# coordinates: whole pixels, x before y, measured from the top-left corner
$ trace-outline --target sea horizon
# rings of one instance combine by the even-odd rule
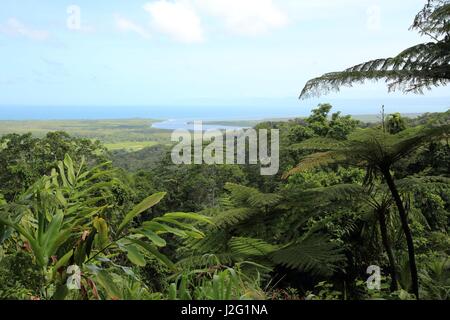
[[[307,116],[319,103],[329,103],[333,105],[333,112],[339,111],[344,114],[357,115],[372,115],[379,114],[384,104],[386,113],[419,114],[430,112],[444,112],[450,108],[450,97],[407,97],[401,98],[395,97],[386,99],[369,98],[353,99],[327,99],[303,101],[287,99],[260,101],[254,103],[219,105],[221,104],[210,105],[201,103],[194,105],[160,105],[138,106],[13,106],[0,106],[0,120],[92,120],[129,119],[182,120],[201,120],[205,121],[224,120],[258,120],[278,118],[291,118]]]

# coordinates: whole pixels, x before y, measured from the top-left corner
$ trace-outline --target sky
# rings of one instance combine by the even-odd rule
[[[0,106],[134,106],[207,104],[211,105],[244,104],[249,101],[295,100],[308,79],[330,71],[336,71],[370,59],[393,56],[409,46],[430,40],[408,30],[416,13],[423,7],[425,0],[395,0],[144,0],[75,0],[71,1],[37,0],[0,0]],[[331,96],[345,99],[362,98],[366,99],[387,97],[387,90],[383,84],[371,84],[343,91],[338,95]],[[425,94],[429,97],[450,97],[448,88],[438,88]]]

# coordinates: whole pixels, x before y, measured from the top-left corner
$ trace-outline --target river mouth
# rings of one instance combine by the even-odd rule
[[[157,122],[152,124],[152,128],[163,130],[172,130],[170,131],[179,130],[183,130],[194,131],[198,130],[197,127],[194,127],[194,121],[198,120],[182,119],[170,119],[165,121]],[[238,130],[249,129],[246,127],[225,125],[219,124],[202,124],[202,131],[213,130]]]

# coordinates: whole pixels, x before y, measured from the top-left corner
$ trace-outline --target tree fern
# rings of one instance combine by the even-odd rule
[[[285,178],[298,172],[303,172],[332,163],[342,163],[365,168],[372,167],[379,168],[389,166],[420,148],[425,144],[437,139],[444,137],[450,133],[450,125],[435,126],[412,128],[395,135],[387,134],[378,129],[371,129],[359,130],[349,136],[348,141],[343,141],[338,144],[334,144],[334,140],[330,139],[328,143],[325,143],[322,138],[319,148],[323,150],[304,157],[298,166],[285,174]],[[307,142],[298,144],[305,149],[314,151],[314,142]]]
[[[298,196],[296,204],[291,200],[278,194],[265,194],[256,189],[227,183],[226,188],[229,192],[225,210],[212,209],[209,213],[215,226],[208,227],[205,238],[200,240],[188,240],[188,246],[196,256],[207,253],[216,254],[225,254],[236,263],[244,261],[252,261],[270,268],[276,265],[284,265],[290,268],[318,274],[330,274],[344,258],[336,244],[331,243],[326,237],[320,236],[316,233],[321,228],[316,228],[310,232],[305,230],[302,237],[298,236],[299,228],[305,227],[307,222],[311,215],[306,212],[302,214],[298,207],[304,203],[307,208],[307,203],[319,205],[317,198],[322,198],[321,202],[324,206],[338,199],[348,199],[350,194],[360,192],[361,188],[349,185],[332,188],[326,193],[320,189],[309,190]],[[295,222],[291,226],[293,230],[292,236],[286,234],[283,241],[276,243],[269,243],[266,239],[276,238],[269,232],[262,232],[262,228],[269,230],[271,226],[276,227],[276,221],[281,221],[290,215],[296,215]],[[231,203],[234,208],[229,208]],[[257,235],[263,235],[262,239]]]
[[[238,205],[247,205],[251,207],[255,207],[260,208],[267,206],[273,206],[277,204],[281,201],[282,197],[277,194],[271,194],[263,193],[256,189],[231,183],[226,183],[225,189],[229,191],[231,199]]]
[[[433,86],[442,86],[450,83],[450,33],[450,4],[443,0],[430,0],[421,12],[415,18],[412,29],[417,29],[421,34],[431,37],[434,41],[413,46],[391,58],[377,59],[356,65],[341,72],[332,72],[308,81],[301,93],[300,98],[306,98],[328,93],[332,91],[339,91],[342,86],[352,87],[356,83],[363,83],[367,80],[376,80],[385,79],[388,84],[389,91],[401,90],[405,92],[422,93],[424,89],[429,89]]]
[[[232,252],[237,255],[246,257],[250,257],[267,256],[271,254],[280,248],[280,246],[270,244],[260,239],[256,239],[241,237],[235,237],[230,240],[229,245]]]
[[[212,218],[215,228],[224,228],[233,226],[238,224],[249,219],[259,211],[251,208],[236,208],[223,211],[218,215]]]
[[[338,245],[331,242],[324,236],[315,235],[293,244],[283,245],[273,245],[259,239],[246,238],[242,237],[234,238],[229,242],[233,253],[244,258],[249,257],[266,258],[276,264],[284,265],[289,268],[296,269],[314,274],[329,275],[336,269],[339,263],[343,262],[345,257],[341,254],[341,250]]]
[[[344,261],[345,257],[338,245],[329,241],[325,238],[320,236],[313,236],[299,243],[287,247],[273,253],[272,258],[274,262],[284,265],[288,267],[297,269],[314,274],[329,275],[333,273],[337,269],[338,265]]]

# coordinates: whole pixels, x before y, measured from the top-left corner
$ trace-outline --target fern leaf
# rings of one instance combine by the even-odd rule
[[[237,255],[246,257],[251,256],[266,256],[276,251],[279,247],[275,245],[270,244],[262,240],[242,237],[235,237],[230,240],[229,245],[232,252]]]
[[[337,245],[331,242],[326,238],[315,235],[299,243],[291,245],[283,249],[274,252],[271,256],[274,262],[290,268],[321,275],[331,275],[336,269],[338,264],[344,260],[344,255],[342,255],[341,250]]]

